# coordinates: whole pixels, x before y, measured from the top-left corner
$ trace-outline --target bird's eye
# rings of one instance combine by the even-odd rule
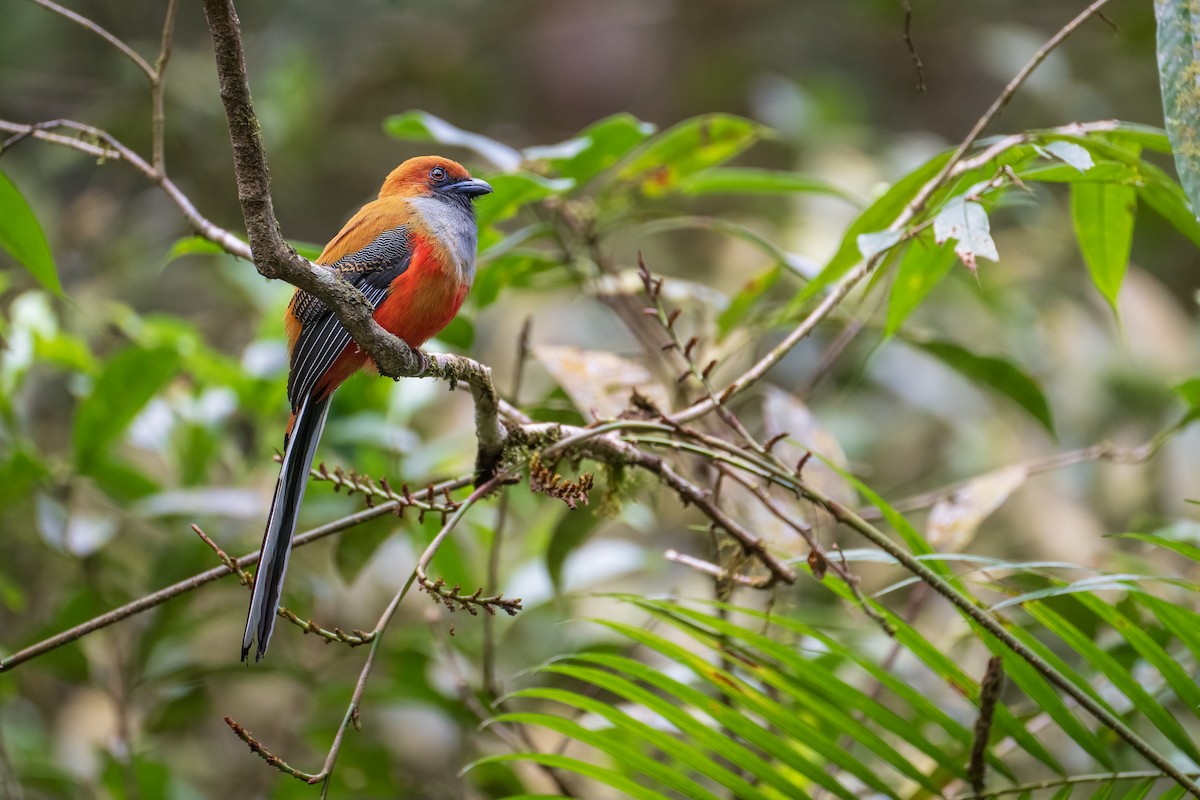
[[[445,180],[447,174],[444,168],[437,166],[430,170],[429,174],[431,179],[437,182]]]

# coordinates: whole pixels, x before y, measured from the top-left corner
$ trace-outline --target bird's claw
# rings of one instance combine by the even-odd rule
[[[420,350],[414,348],[413,352],[417,362],[417,376],[422,376],[428,371],[431,365],[431,361],[429,357]]]

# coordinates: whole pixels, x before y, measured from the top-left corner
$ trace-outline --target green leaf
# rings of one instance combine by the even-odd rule
[[[737,739],[725,736],[710,726],[697,719],[697,715],[667,699],[674,700],[703,712],[716,705],[712,699],[693,688],[665,676],[659,671],[624,656],[604,654],[584,654],[572,658],[572,663],[557,662],[544,666],[541,670],[572,678],[596,687],[652,712],[671,724],[696,747],[728,760],[750,771],[762,783],[790,796],[799,789],[788,779],[786,770],[767,761]],[[726,717],[734,726],[741,717],[730,708],[714,717],[719,722]],[[658,690],[653,692],[635,682],[639,680]],[[606,666],[607,671],[585,665],[590,663]],[[747,744],[754,744],[756,740],[752,733],[745,740]]]
[[[658,670],[623,656],[593,653],[574,655],[575,660],[602,665],[612,669],[618,669],[707,715],[748,745],[847,800],[854,798],[840,784],[830,778],[821,764],[807,753],[791,745],[788,738],[770,730],[750,717],[741,703],[727,705],[692,686],[667,676]],[[799,787],[771,784],[784,791],[786,797],[796,796]],[[772,782],[774,770],[763,774],[765,782]],[[601,622],[612,628],[617,623]],[[722,676],[729,674],[725,671],[719,671]],[[731,742],[738,739],[726,737]]]
[[[916,718],[937,726],[964,749],[969,748],[973,740],[971,732],[952,717],[940,706],[904,679],[900,679],[878,664],[861,648],[850,646],[816,626],[808,624],[799,619],[742,608],[715,601],[706,601],[706,604],[755,619],[801,636],[810,637],[842,661],[855,664],[899,700],[914,710]],[[971,679],[963,673],[947,678],[948,685],[957,692],[968,694],[966,687],[972,684]],[[989,760],[994,768],[1011,778],[1015,777],[1003,761],[988,752]],[[906,639],[920,635],[913,629],[899,631],[898,640],[903,644]],[[937,653],[936,647],[928,645],[928,652]],[[934,671],[934,676],[941,679],[942,675]],[[956,677],[961,677],[962,683],[957,682]],[[947,659],[945,664],[954,664]]]
[[[1086,633],[1039,602],[1027,606],[1026,611],[1045,625],[1087,660],[1090,666],[1105,676],[1115,688],[1127,697],[1138,714],[1145,716],[1159,731],[1193,761],[1200,761],[1200,753],[1176,718],[1143,687],[1143,678],[1134,674],[1106,650],[1097,645],[1094,636]],[[1136,651],[1160,672],[1186,705],[1200,701],[1200,691],[1168,654],[1127,618],[1103,600],[1091,594],[1074,595],[1077,602],[1119,632]]]
[[[1144,179],[1138,189],[1138,197],[1195,244],[1200,246],[1200,223],[1182,187],[1165,172],[1151,164],[1143,163],[1141,173]]]
[[[1118,293],[1129,263],[1137,201],[1137,191],[1134,187],[1111,184],[1089,183],[1076,183],[1071,186],[1071,207],[1072,219],[1082,255],[1095,285],[1116,313]]]
[[[849,193],[822,179],[791,172],[752,168],[714,167],[697,172],[678,183],[678,190],[687,195],[701,195],[722,193],[735,194],[777,194],[814,193],[831,195],[856,202]]]
[[[62,295],[62,288],[57,273],[55,264],[44,234],[36,217],[17,187],[0,171],[0,245],[40,283],[57,295]]]
[[[593,124],[580,133],[577,137],[559,145],[527,149],[523,154],[530,160],[547,159],[562,177],[573,179],[580,185],[613,166],[657,130],[653,124],[641,121],[629,114],[622,112],[603,119]]]
[[[87,472],[108,455],[107,450],[152,397],[170,380],[178,366],[178,354],[170,348],[145,349],[131,345],[120,351],[109,360],[97,378],[90,394],[81,401],[75,415],[73,438],[76,465],[80,471]]]
[[[890,797],[896,796],[893,789],[858,759],[853,757],[837,742],[825,737],[813,736],[811,731],[795,714],[784,708],[775,700],[728,670],[715,666],[688,649],[638,627],[608,620],[593,620],[689,669],[693,674],[727,697],[743,711],[763,718],[769,725],[776,726],[784,736],[806,745],[826,760],[832,762],[876,791]],[[808,777],[839,796],[852,800],[853,796],[838,782],[831,780],[823,769],[805,772]]]
[[[672,190],[686,177],[703,169],[723,163],[746,149],[762,135],[763,128],[750,120],[727,114],[709,114],[685,120],[648,141],[619,172],[619,180],[638,183],[644,193],[650,196],[660,196]]]
[[[1144,176],[1139,168],[1125,163],[1109,160],[1100,160],[1085,172],[1072,166],[1058,163],[1039,163],[1021,170],[1016,173],[1021,180],[1028,182],[1063,183],[1097,182],[1139,186],[1144,182]]]
[[[1200,99],[1196,86],[1196,76],[1200,66],[1197,56],[1200,39],[1195,17],[1195,5],[1189,0],[1157,0],[1154,4],[1157,26],[1157,48],[1160,88],[1162,96],[1166,131],[1172,147],[1177,172],[1193,209],[1200,207]]]
[[[1094,595],[1076,595],[1075,600],[1107,623],[1150,665],[1157,670],[1181,702],[1195,716],[1200,717],[1200,688],[1175,657],[1169,653],[1145,630],[1141,620],[1129,617],[1115,606]],[[1150,717],[1156,726],[1194,761],[1200,762],[1200,752],[1173,716],[1153,698],[1146,702],[1149,693],[1143,689],[1140,676],[1131,675],[1129,687],[1122,689],[1133,702],[1134,708]]]
[[[1173,551],[1189,559],[1200,562],[1200,547],[1184,542],[1158,535],[1132,532],[1112,535],[1111,538],[1138,540],[1159,546]]]
[[[618,737],[586,728],[571,720],[547,714],[530,712],[510,712],[498,716],[492,721],[500,724],[535,725],[547,729],[572,740],[586,744],[610,755],[623,769],[635,771],[649,778],[658,785],[679,793],[684,797],[696,800],[718,800],[717,796],[681,771],[650,758],[628,742],[630,737],[628,732],[621,731]],[[700,758],[698,753],[693,753],[696,759]]]
[[[1046,714],[1076,743],[1107,769],[1112,770],[1116,769],[1110,749],[1105,746],[1097,735],[1085,726],[1041,675],[1022,658],[1015,654],[993,637],[985,634],[985,641],[993,654],[1001,656],[1005,675]]]
[[[906,319],[920,304],[934,287],[947,276],[958,259],[953,248],[936,245],[930,233],[924,232],[909,245],[900,261],[889,297],[884,336],[889,337],[899,331]]]
[[[954,343],[946,341],[913,342],[922,349],[973,382],[987,387],[1007,397],[1024,409],[1053,435],[1054,431],[1053,417],[1047,401],[1039,385],[1030,377],[1010,362],[997,357],[977,355]]]
[[[560,270],[565,273],[560,260],[551,254],[538,251],[521,250],[504,254],[483,265],[478,269],[470,297],[477,308],[483,308],[492,304],[497,300],[502,291],[509,288],[522,288],[530,286],[538,276]]]
[[[532,173],[518,171],[487,176],[494,191],[477,202],[476,206],[476,214],[478,225],[482,227],[500,222],[513,216],[524,206],[549,197],[563,194],[573,188],[575,182],[570,179],[548,179]]]
[[[949,152],[940,154],[900,179],[856,218],[844,235],[838,250],[817,276],[793,299],[785,313],[788,318],[800,313],[807,302],[844,275],[862,258],[857,241],[860,235],[879,231],[889,228],[905,206],[930,179],[943,167],[950,156]]]
[[[464,148],[473,152],[485,159],[502,171],[509,172],[518,169],[523,160],[521,154],[513,148],[482,135],[463,130],[440,118],[421,110],[414,110],[387,117],[383,123],[385,132],[394,138],[413,141],[434,142]]]
[[[767,794],[740,776],[723,767],[720,762],[690,741],[678,739],[630,716],[608,703],[570,691],[548,688],[538,688],[514,692],[507,697],[515,699],[524,698],[559,703],[606,720],[613,725],[616,732],[623,738],[635,738],[645,742],[694,772],[713,780],[746,800],[771,800]],[[602,744],[598,747],[614,757],[615,752]]]
[[[897,736],[900,740],[935,758],[948,771],[959,777],[965,776],[962,765],[944,751],[936,747],[921,734],[919,722],[902,718],[868,695],[840,679],[817,659],[800,657],[793,648],[724,619],[678,605],[635,599],[635,603],[661,619],[682,629],[715,651],[727,650],[732,642],[740,642],[754,648],[755,655],[761,654],[778,661],[782,666],[780,670],[754,668],[754,674],[793,700],[797,706],[865,747],[902,774],[937,795],[939,788],[925,774],[870,728],[859,721],[858,714]]]
[[[223,253],[222,249],[216,244],[199,236],[188,236],[176,240],[160,262],[165,266],[180,258],[192,255],[211,255]]]
[[[1168,154],[1172,152],[1170,140],[1165,130],[1160,127],[1139,123],[1117,120],[1111,129],[1095,134],[1095,136],[1111,141],[1123,146],[1133,146],[1147,149],[1164,154]]]
[[[1200,378],[1192,378],[1179,383],[1172,387],[1172,391],[1184,402],[1187,407],[1185,414],[1180,424],[1187,424],[1200,417]]]

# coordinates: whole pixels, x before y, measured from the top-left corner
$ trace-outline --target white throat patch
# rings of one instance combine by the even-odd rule
[[[410,201],[426,223],[434,236],[445,244],[448,255],[460,281],[469,286],[474,280],[477,245],[477,224],[473,213],[470,208],[455,200],[432,197],[417,197]]]

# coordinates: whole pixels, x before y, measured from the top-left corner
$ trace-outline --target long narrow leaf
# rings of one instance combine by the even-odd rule
[[[855,714],[861,714],[934,759],[953,774],[965,776],[961,763],[923,737],[918,725],[897,715],[862,691],[838,679],[816,660],[800,658],[794,649],[723,619],[680,606],[669,607],[647,602],[638,604],[665,621],[677,624],[674,614],[712,628],[719,633],[753,647],[755,651],[779,660],[787,669],[774,674],[767,672],[763,679],[790,695],[800,704],[825,717],[845,734],[866,747],[903,774],[936,794],[940,789],[889,744],[855,719]],[[720,639],[704,642],[711,648],[720,648]],[[813,703],[817,699],[822,701],[822,708]],[[772,683],[774,676],[783,680]]]
[[[610,704],[570,691],[548,688],[533,688],[512,693],[507,697],[553,701],[604,718],[623,736],[638,738],[696,773],[708,777],[746,800],[770,800],[758,787],[723,766],[704,750],[686,740],[682,740],[633,718]],[[617,755],[602,744],[598,747],[611,755]]]
[[[783,779],[780,771],[737,742],[741,740],[777,760],[779,764],[802,775],[822,768],[753,721],[715,699],[654,669],[627,657],[600,653],[584,653],[571,657],[574,661],[601,666],[629,676],[665,693],[707,715],[737,738],[722,736],[715,730],[708,728],[670,703],[650,701],[653,694],[622,677],[575,665],[551,664],[543,669],[585,680],[625,698],[651,708],[709,749],[737,763],[742,764],[788,796],[806,796],[799,787]]]
[[[1066,619],[1041,603],[1027,605],[1026,611],[1050,630],[1084,658],[1092,668],[1100,672],[1130,701],[1132,708],[1145,717],[1165,736],[1193,760],[1200,763],[1200,755],[1179,722],[1143,687],[1141,681],[1108,652],[1095,643],[1093,637],[1087,635]],[[1076,595],[1076,600],[1103,620],[1108,616],[1106,603],[1091,595]]]
[[[782,708],[778,703],[728,671],[710,663],[684,648],[637,627],[609,620],[594,620],[685,667],[745,710],[761,716],[770,724],[780,729],[796,742],[804,745],[876,791],[895,798],[895,791],[858,760],[849,756],[835,739],[814,733],[813,729]],[[855,796],[841,783],[830,777],[822,766],[807,776],[828,790],[849,800]]]
[[[692,800],[718,800],[717,796],[682,773],[649,757],[620,737],[603,735],[566,718],[549,714],[533,712],[510,712],[494,717],[492,723],[508,723],[542,727],[606,753],[625,769],[637,772],[651,779],[658,785],[669,788]]]

